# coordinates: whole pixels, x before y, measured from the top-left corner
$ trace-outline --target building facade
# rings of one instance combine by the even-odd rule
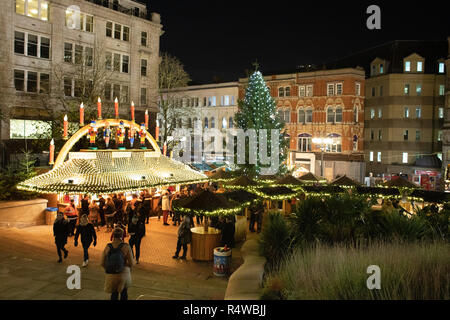
[[[364,102],[364,70],[355,68],[301,72],[265,76],[265,80],[272,96],[275,100],[280,118],[285,122],[285,131],[290,139],[288,163],[295,171],[305,172],[310,171],[329,180],[345,175],[362,182],[364,178]],[[247,79],[240,79],[240,97],[243,98],[245,93],[244,89]],[[322,143],[317,143],[315,138],[323,138]]]
[[[129,0],[2,0],[3,9],[0,13],[1,40],[0,74],[0,93],[3,98],[1,103],[3,119],[0,129],[1,138],[3,145],[3,163],[8,143],[16,144],[25,139],[31,139],[37,135],[36,128],[51,120],[54,111],[70,101],[78,101],[87,96],[99,96],[105,105],[112,105],[116,96],[120,102],[120,115],[129,118],[130,102],[135,104],[137,121],[143,120],[146,109],[156,114],[156,102],[152,102],[152,97],[157,97],[159,56],[159,44],[162,28],[159,14],[146,12],[146,6],[140,2]],[[95,108],[95,104],[90,105],[85,100],[86,108]],[[79,119],[68,119],[75,122]]]
[[[223,142],[226,137],[226,130],[234,128],[234,116],[238,108],[238,101],[239,87],[237,82],[229,82],[225,83],[197,85],[173,89],[170,93],[174,106],[186,110],[173,117],[169,117],[173,123],[173,129],[192,129],[193,134],[194,125],[197,124],[197,128],[202,130],[202,140],[203,162],[211,163],[215,162],[220,163],[224,161],[225,148]],[[194,152],[194,136],[191,134],[191,151]]]
[[[382,176],[389,179],[391,175],[407,175],[409,179],[428,189],[435,189],[439,187],[441,175],[442,142],[443,138],[445,87],[445,59],[429,59],[414,51],[397,58],[403,69],[393,71],[390,65],[392,61],[382,57],[377,57],[370,63],[370,74],[366,80],[365,141],[365,155],[367,163],[367,175]]]

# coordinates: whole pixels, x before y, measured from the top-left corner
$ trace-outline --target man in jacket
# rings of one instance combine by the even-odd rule
[[[93,241],[94,248],[96,246],[97,238],[95,230],[93,224],[89,222],[87,215],[81,215],[80,222],[78,226],[75,235],[74,244],[75,248],[78,244],[78,238],[81,234],[81,240],[83,248],[84,257],[82,266],[85,267],[88,265],[88,258],[89,260],[88,250]]]
[[[146,232],[144,220],[140,218],[139,214],[135,214],[137,215],[134,215],[128,227],[128,231],[130,235],[129,244],[131,248],[132,252],[133,251],[133,247],[135,247],[135,256],[136,264],[139,264],[140,252],[140,247],[142,238],[145,236],[145,232]]]
[[[65,244],[67,243],[67,239],[69,234],[69,226],[68,221],[64,219],[64,214],[60,212],[58,212],[56,219],[53,226],[53,232],[55,239],[55,243],[57,248],[57,252],[59,257],[58,263],[62,263],[62,256],[61,251],[65,252],[64,253],[64,259],[67,258],[68,252],[68,250],[64,248]]]

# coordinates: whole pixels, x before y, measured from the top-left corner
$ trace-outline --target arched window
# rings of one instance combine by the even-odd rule
[[[223,117],[222,122],[222,128],[225,129],[227,128],[227,121],[225,117]]]
[[[204,119],[204,128],[208,128],[208,119],[206,116]]]
[[[327,122],[330,123],[334,123],[335,117],[335,112],[333,107],[328,107],[327,110]]]
[[[284,87],[279,87],[278,90],[279,91],[278,94],[279,97],[284,97]]]
[[[193,119],[193,125],[196,129],[198,127],[198,123],[197,125],[198,120],[195,116]]]
[[[290,87],[285,87],[285,95],[286,97],[290,96]]]
[[[305,116],[305,122],[308,123],[312,123],[312,109],[313,108],[309,107],[306,109]]]
[[[215,118],[213,117],[211,117],[210,122],[210,128],[215,128]]]
[[[335,122],[337,123],[341,123],[342,121],[343,116],[342,113],[342,109],[341,107],[337,107],[335,113]]]
[[[305,122],[305,111],[301,109],[299,109],[298,112],[298,123],[304,124]]]
[[[303,152],[311,152],[311,147],[312,137],[310,134],[304,133],[299,135],[298,136],[298,151]]]
[[[353,110],[353,119],[354,123],[358,123],[358,108],[356,105]]]
[[[333,133],[326,137],[331,139],[329,144],[328,142],[326,145],[325,152],[339,153],[342,152],[342,139],[341,135]]]
[[[233,128],[233,117],[229,117],[229,119],[228,124],[229,128]]]
[[[358,149],[358,139],[357,135],[354,135],[353,138],[353,151],[357,151]]]
[[[192,119],[190,118],[188,118],[187,123],[188,128],[192,128]]]

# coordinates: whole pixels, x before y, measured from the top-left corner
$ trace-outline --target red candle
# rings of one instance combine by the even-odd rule
[[[84,105],[85,104],[81,103],[80,108],[80,126],[84,126]]]
[[[159,141],[159,122],[160,121],[156,120],[155,135],[156,142],[157,141]]]
[[[145,127],[147,131],[148,129],[148,123],[149,119],[148,110],[146,110],[145,113]]]
[[[63,139],[66,140],[68,139],[68,120],[67,115],[64,116],[63,129]]]
[[[98,101],[97,105],[98,111],[98,119],[102,119],[102,112],[101,105],[101,101],[100,97],[98,97]]]
[[[50,143],[50,148],[49,163],[50,165],[54,164],[54,151],[55,147],[54,144],[54,140],[52,139]]]
[[[167,150],[167,148],[166,141],[163,146],[163,155],[166,156]]]
[[[131,103],[131,121],[134,121],[135,117],[135,108],[133,100]]]
[[[118,119],[119,117],[119,108],[117,96],[114,101],[115,111],[115,118]]]

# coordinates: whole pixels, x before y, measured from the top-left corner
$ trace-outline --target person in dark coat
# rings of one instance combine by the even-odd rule
[[[257,230],[258,234],[261,230],[262,224],[262,216],[264,212],[264,208],[262,204],[260,203],[251,208],[251,213],[250,218],[249,229],[251,232],[255,232],[255,224],[257,224]]]
[[[179,258],[184,260],[186,259],[187,251],[187,246],[191,241],[191,229],[190,231],[191,223],[190,219],[191,220],[189,215],[184,215],[183,220],[178,230],[178,235],[177,246],[175,254],[173,258],[178,260],[181,247],[183,247],[183,255]]]
[[[83,199],[81,201],[81,215],[85,214],[89,216],[89,207],[90,203],[89,198],[87,194],[85,194]]]
[[[53,233],[55,238],[55,242],[57,250],[57,253],[59,257],[58,263],[62,263],[62,256],[61,251],[64,252],[64,259],[67,258],[68,254],[68,250],[64,248],[67,243],[67,239],[69,235],[69,225],[68,220],[64,219],[64,215],[62,212],[58,212],[57,216],[53,225]]]
[[[227,247],[232,248],[234,247],[235,225],[230,217],[226,217],[224,222],[221,227],[222,235],[221,241],[221,245],[224,246],[226,245]]]
[[[136,264],[139,264],[140,252],[140,247],[142,238],[144,237],[146,232],[145,225],[145,219],[141,218],[139,213],[135,215],[134,215],[128,227],[128,232],[130,235],[129,244],[131,248],[131,249],[133,253],[133,247],[135,247],[135,255],[134,255],[136,262]]]
[[[101,194],[99,197],[98,203],[99,205],[99,211],[101,222],[101,226],[105,226],[106,224],[104,209],[104,208],[106,201]]]
[[[83,266],[85,268],[88,264],[88,258],[89,260],[88,250],[93,241],[93,246],[95,247],[97,243],[97,238],[96,234],[95,229],[92,223],[90,223],[87,215],[81,215],[80,222],[77,228],[75,235],[74,246],[76,247],[78,244],[78,238],[81,234],[81,241],[83,248],[84,255]]]

